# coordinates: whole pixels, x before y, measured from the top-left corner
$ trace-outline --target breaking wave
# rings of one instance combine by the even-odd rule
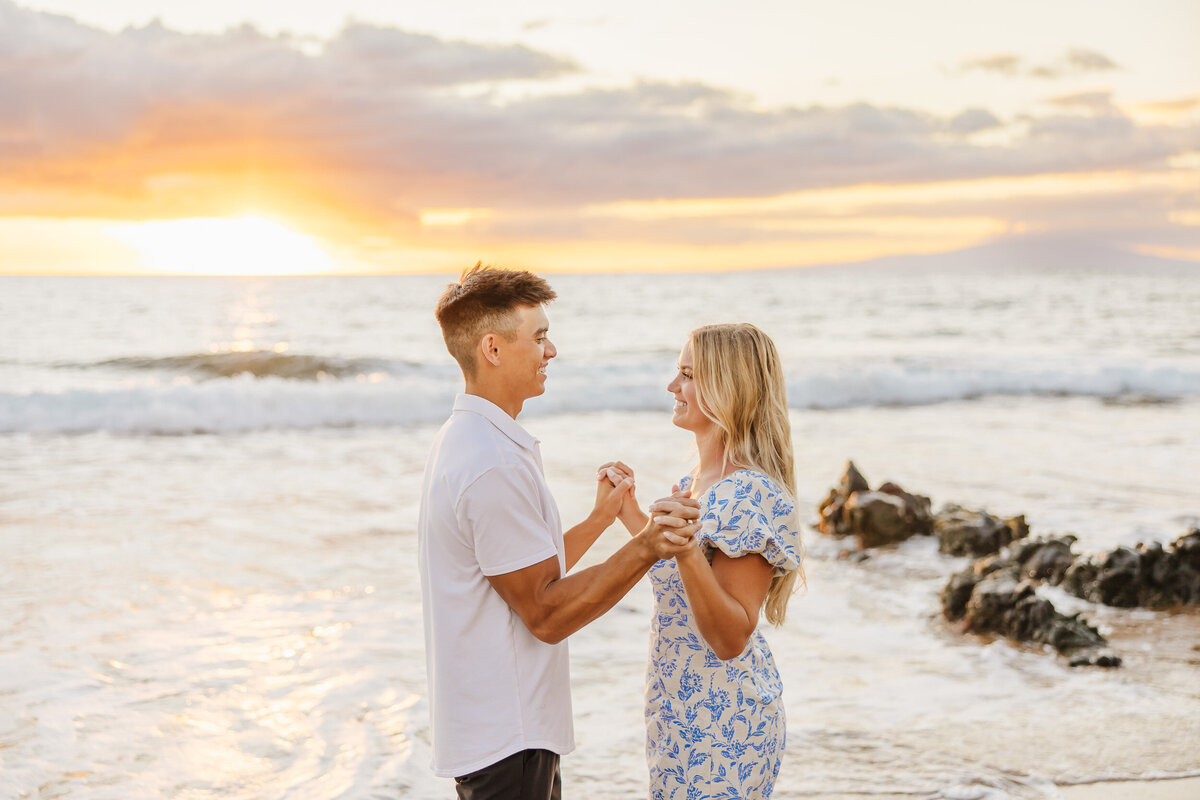
[[[246,361],[231,354],[210,361],[198,356],[151,359],[120,359],[114,364],[122,369],[191,373],[208,369],[220,372],[196,380],[177,377],[164,382],[105,388],[75,388],[52,391],[0,392],[0,432],[81,433],[97,431],[162,434],[218,433],[287,428],[406,426],[434,423],[444,418],[460,385],[453,366],[415,365],[368,359],[335,359],[301,356],[272,359],[260,354]],[[880,362],[792,370],[788,388],[791,407],[802,410],[827,410],[858,407],[926,405],[1001,396],[1093,397],[1109,403],[1164,403],[1200,397],[1200,369],[1133,364],[1090,367],[1066,364],[1035,370],[999,366],[929,365]],[[529,415],[564,414],[607,410],[667,412],[671,401],[664,387],[669,378],[660,364],[574,366],[552,364],[547,393],[525,405]]]
[[[413,365],[381,359],[359,358],[344,358],[275,352],[268,349],[242,352],[206,353],[160,357],[126,357],[107,360],[86,365],[66,364],[60,366],[71,368],[104,368],[142,372],[170,372],[192,376],[199,379],[211,379],[250,375],[258,378],[275,377],[291,380],[319,380],[327,378],[345,378],[375,372],[397,372],[399,368]]]

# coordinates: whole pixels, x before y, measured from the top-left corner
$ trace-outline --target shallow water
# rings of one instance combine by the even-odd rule
[[[448,797],[448,783],[427,773],[428,734],[413,526],[422,447],[432,428],[399,431],[333,430],[196,437],[10,436],[4,454],[5,629],[0,637],[0,753],[5,797],[132,797]],[[1099,608],[1077,601],[1129,662],[1121,671],[1073,670],[1047,651],[960,636],[938,617],[937,591],[962,561],[938,555],[931,540],[913,541],[858,564],[837,559],[839,544],[808,533],[808,592],[793,599],[788,625],[769,634],[785,677],[790,737],[779,796],[856,796],[864,792],[956,797],[1053,797],[1051,782],[1199,771],[1200,685],[1193,646],[1200,643],[1200,616]],[[573,797],[636,797],[644,785],[640,699],[651,598],[644,584],[571,643],[579,750],[564,760],[564,777]],[[529,427],[543,439],[546,465],[566,521],[583,516],[589,506],[590,466],[608,456],[613,430],[620,430],[646,499],[686,467],[687,441],[662,427],[664,415],[610,413],[540,419]],[[977,451],[932,448],[924,458],[938,468],[906,467],[905,484],[935,495],[1027,512],[1037,533],[1040,518],[1070,520],[1084,498],[1063,502],[1054,490],[1017,506],[1019,493],[1059,470],[1034,456],[1012,463],[1018,479],[984,497],[975,490],[977,459],[1006,450],[1010,432],[998,424],[990,435],[976,433]],[[1192,507],[1183,484],[1154,487],[1169,499],[1147,523],[1137,489],[1113,499],[1113,525],[1089,533],[1098,542],[1134,524],[1172,526]],[[796,416],[797,443],[810,428],[846,442],[865,435],[858,412]],[[837,478],[838,457],[816,453],[804,463],[801,480],[813,499]],[[981,419],[1020,417],[1003,402],[952,409],[966,430],[987,430]],[[920,409],[876,412],[898,428],[919,423]],[[588,558],[597,559],[620,544],[624,534],[614,527]],[[861,463],[869,478],[878,455],[869,452]]]

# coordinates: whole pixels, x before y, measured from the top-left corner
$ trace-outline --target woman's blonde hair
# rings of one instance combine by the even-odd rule
[[[693,331],[690,338],[698,403],[703,413],[717,425],[722,432],[726,461],[739,468],[753,469],[767,476],[786,492],[793,505],[791,526],[798,530],[795,496],[794,460],[784,376],[778,352],[771,338],[751,323],[735,323],[704,326]],[[788,602],[798,583],[804,580],[802,567],[772,579],[765,603],[765,615],[770,624],[779,625],[784,619]]]

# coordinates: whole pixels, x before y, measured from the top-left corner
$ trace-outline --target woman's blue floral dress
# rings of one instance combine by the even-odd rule
[[[655,600],[646,688],[647,757],[651,800],[693,800],[719,798],[746,800],[769,797],[778,774],[786,733],[781,680],[768,644],[757,628],[740,656],[725,662],[718,659],[694,625],[678,568],[674,560],[660,560],[650,571]],[[800,567],[800,536],[793,526],[793,503],[765,474],[741,469],[713,485],[701,498],[700,545],[706,552],[716,548],[733,558],[756,552],[776,567],[777,574]],[[689,476],[679,483],[685,493],[692,480]]]

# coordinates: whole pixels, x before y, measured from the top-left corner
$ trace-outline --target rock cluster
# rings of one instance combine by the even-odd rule
[[[1161,543],[1139,544],[1134,548],[1120,547],[1101,555],[1076,557],[1072,551],[1074,537],[1027,541],[1013,548],[1013,557],[1026,577],[1058,585],[1071,594],[1090,601],[1111,606],[1161,608],[1200,603],[1200,528],[1195,528],[1165,547]]]
[[[1200,603],[1200,528],[1193,529],[1166,547],[1156,544],[1123,547],[1095,556],[1076,556],[1073,536],[1031,540],[1024,515],[1005,519],[951,504],[933,514],[929,497],[910,493],[890,482],[873,489],[852,462],[848,463],[839,483],[819,506],[821,532],[836,537],[855,537],[861,559],[865,549],[902,541],[916,535],[936,535],[941,553],[975,558],[971,565],[950,577],[941,594],[943,614],[950,621],[961,621],[964,632],[998,634],[1014,640],[1044,643],[1070,658],[1070,665],[1120,666],[1121,659],[1105,649],[1105,637],[1078,615],[1064,615],[1036,591],[1038,583],[1053,584],[1084,600],[1115,606],[1160,608]]]
[[[1035,581],[1022,576],[1022,566],[1014,558],[996,556],[980,560],[950,578],[941,595],[943,614],[950,621],[962,621],[963,632],[999,634],[1013,640],[1045,643],[1069,658],[1072,666],[1093,665],[1107,667],[1120,666],[1121,659],[1103,649],[1107,642],[1101,634],[1078,615],[1065,615],[1058,612],[1050,601],[1036,594]]]
[[[943,616],[952,621],[962,620],[964,632],[998,633],[1014,640],[1041,642],[1070,657],[1071,665],[1120,666],[1120,658],[1104,650],[1105,638],[1078,615],[1066,616],[1056,611],[1050,602],[1036,594],[1036,584],[1045,582],[1091,602],[1124,607],[1139,606],[1157,608],[1200,603],[1200,529],[1194,529],[1164,548],[1161,544],[1139,545],[1135,548],[1120,547],[1099,556],[1075,556],[1073,536],[1019,541],[1003,554],[979,560],[951,577],[941,593]]]
[[[983,511],[973,511],[950,504],[934,515],[929,497],[909,493],[894,483],[884,483],[874,491],[853,462],[849,462],[839,483],[821,504],[819,529],[824,533],[838,537],[854,536],[860,550],[903,541],[915,535],[936,535],[942,552],[960,556],[978,556],[995,553],[1013,541],[1028,535],[1028,528],[1023,517],[999,519]]]

